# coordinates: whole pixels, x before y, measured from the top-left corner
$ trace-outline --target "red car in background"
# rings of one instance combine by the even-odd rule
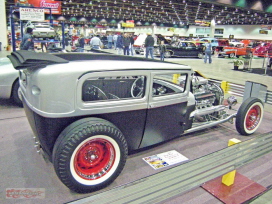
[[[268,57],[266,56],[271,55],[272,47],[272,43],[264,43],[256,47],[253,54],[255,55],[253,56],[262,57]]]
[[[230,57],[230,58],[242,56],[250,55],[252,56],[255,49],[256,48],[253,48],[249,47],[250,41],[248,40],[242,40],[241,43],[236,44],[235,46],[231,46],[232,43],[230,41],[230,46],[227,46],[222,49],[223,50],[219,52],[219,55],[226,56]]]

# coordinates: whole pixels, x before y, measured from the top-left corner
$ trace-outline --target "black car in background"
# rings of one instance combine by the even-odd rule
[[[203,58],[203,48],[204,44],[203,42],[195,41],[175,41],[177,42],[173,42],[170,44],[166,44],[166,51],[165,56],[166,58],[173,57],[194,57]],[[160,54],[159,48],[157,45],[154,50],[154,54],[155,56],[159,56]]]

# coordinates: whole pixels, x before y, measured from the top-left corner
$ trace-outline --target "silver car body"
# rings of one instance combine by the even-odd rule
[[[73,61],[66,64],[57,64],[38,69],[31,73],[27,70],[24,70],[24,76],[21,76],[20,82],[21,84],[21,90],[26,103],[36,113],[44,117],[56,118],[59,117],[70,117],[89,114],[105,113],[134,110],[143,109],[147,108],[150,92],[152,92],[152,88],[148,86],[145,92],[145,97],[137,99],[102,102],[89,103],[82,101],[82,96],[81,91],[84,81],[91,77],[101,77],[101,71],[103,72],[103,76],[123,76],[125,71],[126,75],[138,75],[140,74],[148,76],[147,80],[150,80],[152,74],[156,74],[156,69],[161,73],[170,73],[174,70],[180,70],[184,69],[185,73],[191,74],[193,72],[190,66],[174,64],[166,64],[155,62],[138,61],[137,63],[125,62],[104,60],[97,60],[92,62],[90,67],[90,62],[85,60],[86,61]],[[176,99],[171,96],[166,97],[164,101],[171,104],[175,100],[180,100],[182,98],[187,101],[189,96],[189,89],[183,93],[181,98],[179,94]],[[147,84],[153,84],[149,81],[147,81]],[[153,104],[157,104],[155,100]]]

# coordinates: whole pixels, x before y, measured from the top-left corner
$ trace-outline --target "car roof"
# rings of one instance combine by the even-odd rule
[[[129,56],[119,55],[100,53],[60,53],[54,54],[42,53],[38,53],[27,51],[22,50],[11,53],[8,57],[11,61],[15,69],[24,69],[28,68],[35,69],[44,68],[50,65],[63,64],[64,66],[54,66],[55,67],[69,67],[74,68],[81,69],[85,71],[87,69],[91,71],[98,70],[124,70],[135,69],[139,70],[146,69],[144,70],[157,69],[182,69],[191,70],[190,66],[169,62],[162,62],[162,61],[143,58]],[[74,62],[78,63],[76,66]]]

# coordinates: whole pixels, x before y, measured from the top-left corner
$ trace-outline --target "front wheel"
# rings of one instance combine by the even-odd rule
[[[114,181],[121,172],[125,164],[128,152],[126,140],[120,130],[115,126],[106,120],[95,118],[86,118],[77,121],[68,126],[59,136],[54,146],[53,153],[53,162],[55,170],[59,178],[67,187],[76,192],[81,193],[86,193],[102,189]]]
[[[229,58],[233,58],[236,57],[235,53],[230,53],[229,56]]]
[[[261,123],[263,116],[264,111],[263,106],[263,104],[261,100],[257,98],[248,98],[247,100],[243,102],[239,109],[237,113],[236,120],[236,128],[238,132],[242,135],[248,135],[252,134],[257,130]]]
[[[171,56],[171,55],[170,51],[166,51],[164,55],[166,59],[167,58],[170,58]]]

